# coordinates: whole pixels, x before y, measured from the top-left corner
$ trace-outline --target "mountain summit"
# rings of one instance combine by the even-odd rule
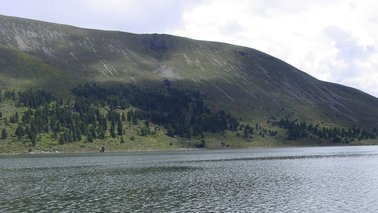
[[[210,106],[215,109],[224,109],[245,121],[257,120],[266,121],[272,117],[297,119],[310,122],[349,127],[356,126],[371,129],[378,126],[378,99],[353,88],[321,81],[272,56],[250,48],[215,42],[202,41],[162,34],[141,34],[85,29],[64,25],[4,16],[0,16],[0,88],[7,89],[42,88],[61,95],[68,95],[73,87],[89,82],[120,83],[131,83],[151,87],[156,83],[167,80],[176,87],[198,90],[205,95]]]

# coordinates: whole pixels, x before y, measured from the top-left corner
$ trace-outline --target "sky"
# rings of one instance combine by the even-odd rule
[[[62,1],[46,0],[0,0],[0,14],[28,18],[72,25],[80,27],[123,31],[137,33],[163,33],[203,40],[219,41],[254,48],[274,56],[321,80],[333,82],[353,87],[378,97],[378,1],[374,0],[226,0],[66,0]]]

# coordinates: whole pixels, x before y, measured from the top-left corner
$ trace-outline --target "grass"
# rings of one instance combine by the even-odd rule
[[[356,141],[352,142],[351,145],[378,145],[378,139],[364,139],[366,140]]]
[[[218,149],[241,148],[264,147],[287,147],[310,146],[321,146],[314,141],[306,140],[287,141],[278,136],[273,137],[267,136],[263,136],[256,134],[252,135],[252,139],[247,139],[241,136],[237,136],[235,132],[226,132],[223,134],[213,134],[209,133],[205,135],[204,139],[194,139],[174,138],[166,136],[162,131],[155,135],[139,136],[136,131],[129,130],[124,137],[124,143],[121,143],[120,137],[114,138],[108,137],[104,140],[97,139],[90,143],[84,139],[80,142],[66,143],[61,145],[53,138],[45,133],[39,136],[35,146],[29,141],[19,142],[15,137],[11,137],[5,141],[0,139],[0,153],[4,154],[41,153],[47,152],[50,153],[62,153],[95,152],[99,152],[101,146],[104,146],[107,152],[145,151],[152,151],[175,150],[196,148],[196,145],[201,143],[201,140],[204,140],[206,149]],[[378,145],[378,139],[365,140],[352,142],[350,145]],[[345,144],[326,144],[321,145],[347,145]]]
[[[140,35],[116,32],[110,32],[80,29],[67,26],[35,22],[37,27],[34,31],[43,36],[29,39],[55,54],[48,56],[41,51],[33,50],[26,52],[19,50],[17,45],[0,48],[0,87],[22,89],[28,87],[41,87],[65,96],[75,85],[87,82],[135,82],[142,84],[153,81],[160,81],[165,77],[156,71],[159,66],[164,65],[180,79],[172,79],[177,85],[202,91],[208,97],[208,102],[214,108],[223,109],[233,113],[235,117],[242,117],[244,122],[265,121],[271,116],[282,117],[288,116],[308,121],[321,121],[335,125],[353,126],[353,119],[359,124],[369,128],[377,124],[378,112],[376,108],[377,100],[368,97],[364,94],[349,90],[337,85],[330,85],[316,80],[294,68],[284,62],[252,49],[220,43],[200,41],[165,35]],[[343,108],[356,113],[350,118],[348,113],[340,113],[340,117],[335,117],[337,110]],[[0,17],[6,21],[24,24],[23,19],[18,19],[7,17]],[[157,42],[155,46],[167,46],[160,50],[151,50],[151,42]],[[49,38],[49,33],[55,29],[63,35]],[[113,67],[116,72],[106,74],[105,63],[107,67]],[[330,97],[318,97],[320,92],[335,94]],[[337,103],[336,110],[328,106]],[[224,92],[228,94],[234,101],[227,97]],[[343,101],[343,97],[347,97],[348,101]],[[42,45],[39,40],[46,40]],[[329,91],[323,92],[324,87]]]
[[[120,135],[115,138],[110,137],[110,135],[106,135],[104,140],[97,139],[92,142],[87,142],[86,138],[83,136],[82,140],[78,142],[66,143],[62,145],[50,134],[39,134],[34,147],[29,140],[24,137],[19,141],[14,134],[17,125],[8,122],[10,116],[14,115],[17,112],[22,113],[26,108],[17,108],[13,106],[12,101],[0,102],[0,109],[3,115],[0,121],[0,131],[5,128],[8,133],[8,139],[0,139],[0,153],[14,153],[45,152],[97,152],[101,146],[105,147],[107,151],[120,151],[153,150],[172,150],[191,147],[180,139],[166,136],[165,130],[159,128],[151,134],[147,136],[140,136],[139,134],[142,122],[136,125],[131,125],[125,120],[124,125],[126,132],[124,136],[124,143],[121,143],[121,139]],[[151,124],[151,129],[155,129],[156,125]]]
[[[81,142],[66,143],[62,145],[52,138],[47,135],[40,135],[34,147],[30,141],[20,142],[16,140],[10,141],[0,141],[0,153],[7,154],[5,153],[12,154],[28,153],[59,152],[67,152],[71,153],[78,152],[98,152],[101,146],[105,147],[106,151],[130,151],[153,150],[173,150],[185,148],[189,148],[185,144],[174,138],[169,138],[158,136],[152,136],[146,137],[136,136],[134,140],[130,140],[129,138],[126,138],[124,143],[120,143],[120,138],[112,139],[114,138],[107,138],[104,140],[95,140],[91,143],[84,140],[80,141]]]
[[[11,100],[0,102],[0,109],[2,113],[2,118],[0,118],[0,131],[5,128],[10,136],[6,139],[0,139],[0,153],[7,154],[55,152],[98,152],[101,146],[105,147],[106,151],[127,151],[150,150],[176,150],[186,148],[195,148],[204,143],[204,147],[208,149],[242,148],[259,147],[303,146],[336,145],[339,144],[324,143],[320,144],[314,141],[308,140],[303,140],[289,141],[285,140],[286,131],[277,127],[271,125],[266,122],[261,122],[251,123],[241,122],[245,125],[248,124],[254,128],[254,134],[249,138],[242,137],[243,133],[240,129],[236,132],[226,131],[220,134],[206,133],[203,139],[200,138],[188,139],[176,137],[167,137],[165,129],[150,122],[150,128],[153,133],[146,136],[140,136],[141,129],[144,125],[144,121],[139,121],[139,124],[133,125],[125,120],[122,125],[125,129],[124,141],[122,144],[120,135],[115,138],[110,137],[109,132],[104,140],[97,139],[92,142],[88,142],[84,135],[82,140],[78,142],[66,143],[62,145],[50,134],[39,134],[35,146],[24,137],[19,142],[14,134],[17,124],[13,124],[9,122],[9,118],[17,112],[21,115],[27,108],[17,108]],[[349,145],[374,145],[378,144],[378,139],[370,140],[355,141]],[[118,109],[117,112],[127,114],[127,111],[135,108],[132,107],[125,110]],[[268,130],[273,132],[277,131],[278,135],[273,136],[268,135]],[[100,108],[100,112],[104,114],[110,109],[104,108]]]
[[[343,127],[360,126],[370,129],[378,126],[378,116],[377,99],[357,91],[338,85],[321,82],[298,70],[284,62],[253,49],[220,43],[200,41],[165,35],[142,35],[81,29],[77,28],[33,21],[37,37],[25,39],[54,52],[53,56],[48,56],[39,49],[32,49],[27,52],[20,50],[17,44],[0,39],[6,46],[0,44],[0,88],[15,89],[25,89],[31,87],[38,87],[52,91],[59,95],[69,96],[71,90],[74,86],[88,82],[135,83],[139,86],[154,86],[164,78],[157,70],[158,65],[165,65],[180,79],[171,79],[173,86],[198,90],[208,97],[207,101],[211,108],[231,112],[234,117],[241,118],[241,122],[250,123],[260,122],[267,129],[278,130],[263,123],[272,116],[279,118],[288,117],[292,119],[296,118],[325,127],[338,126]],[[81,142],[58,145],[54,138],[42,134],[34,148],[29,142],[20,143],[13,137],[0,141],[0,153],[18,152],[26,152],[30,150],[51,151],[97,151],[100,145],[105,145],[110,150],[174,149],[192,147],[201,142],[200,139],[187,140],[167,137],[162,129],[158,134],[145,137],[139,136],[137,127],[132,127],[126,132],[125,143],[121,144],[119,138],[115,139],[108,137],[104,141],[96,140],[92,143]],[[211,149],[216,148],[237,147],[317,145],[310,141],[283,141],[285,132],[278,129],[280,137],[263,137],[258,134],[253,135],[252,139],[245,139],[229,132],[222,135],[212,134],[205,134],[206,147]],[[15,125],[5,122],[4,118],[8,118],[17,111],[21,112],[26,109],[16,109],[11,103],[3,102],[0,106],[3,116],[0,120],[0,130],[6,128],[9,133],[15,133]],[[22,19],[1,16],[0,19],[18,26],[30,25]],[[104,64],[117,70],[114,74],[103,74]],[[155,40],[158,47],[167,44],[167,49],[151,50],[151,43]],[[353,144],[378,144],[377,140],[364,140]],[[14,37],[13,30],[9,30],[9,37]],[[52,36],[57,32],[62,35]],[[227,97],[224,92],[232,98]]]

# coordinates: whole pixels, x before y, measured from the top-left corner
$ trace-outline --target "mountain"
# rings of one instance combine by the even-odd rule
[[[32,87],[45,89],[60,95],[69,96],[71,89],[86,82],[129,83],[151,87],[167,78],[175,87],[197,90],[206,95],[207,101],[212,108],[225,110],[244,121],[265,121],[272,117],[279,118],[285,117],[330,126],[359,127],[370,129],[378,126],[378,98],[349,87],[321,81],[276,58],[254,49],[222,43],[202,41],[162,34],[136,34],[121,32],[85,29],[64,25],[4,16],[0,16],[0,88],[5,89],[13,88],[20,89]]]

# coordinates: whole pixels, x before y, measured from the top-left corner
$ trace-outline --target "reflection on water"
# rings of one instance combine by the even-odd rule
[[[295,148],[175,152],[127,153],[111,153],[101,154],[0,157],[0,212],[49,212],[53,211],[102,212],[182,212],[192,211],[251,212],[378,212],[378,147],[327,147],[325,148]]]

